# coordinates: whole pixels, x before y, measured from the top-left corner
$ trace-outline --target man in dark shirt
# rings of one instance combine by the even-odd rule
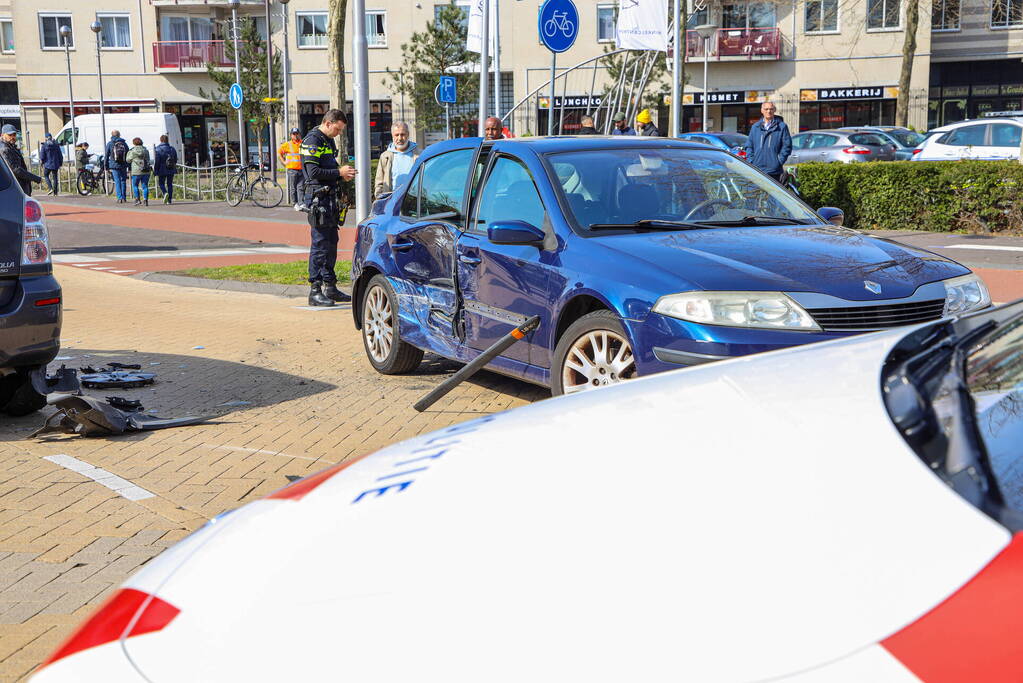
[[[28,171],[22,153],[17,147],[17,130],[12,124],[5,124],[0,131],[0,155],[5,161],[26,195],[31,196],[32,192],[31,184],[42,182],[42,178]]]
[[[325,113],[320,126],[312,130],[302,141],[301,156],[304,178],[304,203],[308,208],[311,231],[311,245],[309,257],[309,280],[311,287],[308,302],[310,306],[333,306],[335,302],[351,302],[351,297],[337,289],[335,268],[339,235],[340,209],[338,198],[338,185],[341,180],[349,181],[355,178],[356,172],[350,165],[340,166],[337,159],[338,150],[333,139],[344,132],[346,125],[346,116],[341,110],[331,109]]]

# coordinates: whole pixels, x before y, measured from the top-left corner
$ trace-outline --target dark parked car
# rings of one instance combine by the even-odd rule
[[[835,162],[850,163],[870,161],[895,161],[895,145],[877,133],[855,132],[828,129],[803,132],[792,137],[792,153],[786,162],[786,166],[810,162]]]
[[[25,415],[45,406],[45,368],[58,354],[62,315],[62,291],[53,275],[47,229],[41,205],[24,194],[5,163],[0,162],[0,411],[12,415]]]
[[[694,132],[692,133],[684,133],[678,136],[678,139],[706,144],[721,149],[728,151],[744,159],[746,154],[744,149],[748,142],[748,136],[740,133],[726,132]]]

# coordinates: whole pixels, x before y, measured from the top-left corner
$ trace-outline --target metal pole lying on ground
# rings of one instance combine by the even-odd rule
[[[533,316],[493,344],[476,358],[449,378],[436,387],[428,394],[413,405],[414,409],[419,412],[423,412],[459,384],[467,379],[513,344],[538,328],[540,323],[540,316]]]

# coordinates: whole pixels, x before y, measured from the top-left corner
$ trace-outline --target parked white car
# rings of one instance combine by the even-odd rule
[[[144,681],[587,682],[973,683],[1016,682],[1023,671],[1023,486],[1023,301],[968,316],[698,366],[566,396],[457,425],[324,470],[217,519],[145,565],[35,673],[35,683]]]
[[[1019,159],[1021,135],[1023,131],[1023,117],[1004,117],[979,119],[950,124],[931,130],[927,138],[919,147],[920,151],[913,154],[912,161],[925,161],[959,159]]]

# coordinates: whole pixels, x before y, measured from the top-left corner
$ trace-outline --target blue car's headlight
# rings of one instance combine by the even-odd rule
[[[983,282],[975,274],[969,274],[944,281],[946,293],[944,312],[945,316],[955,315],[986,307],[991,303],[989,292]]]
[[[782,292],[707,292],[695,291],[662,296],[653,307],[654,312],[683,320],[704,324],[728,326],[809,331],[822,330],[804,308]]]

